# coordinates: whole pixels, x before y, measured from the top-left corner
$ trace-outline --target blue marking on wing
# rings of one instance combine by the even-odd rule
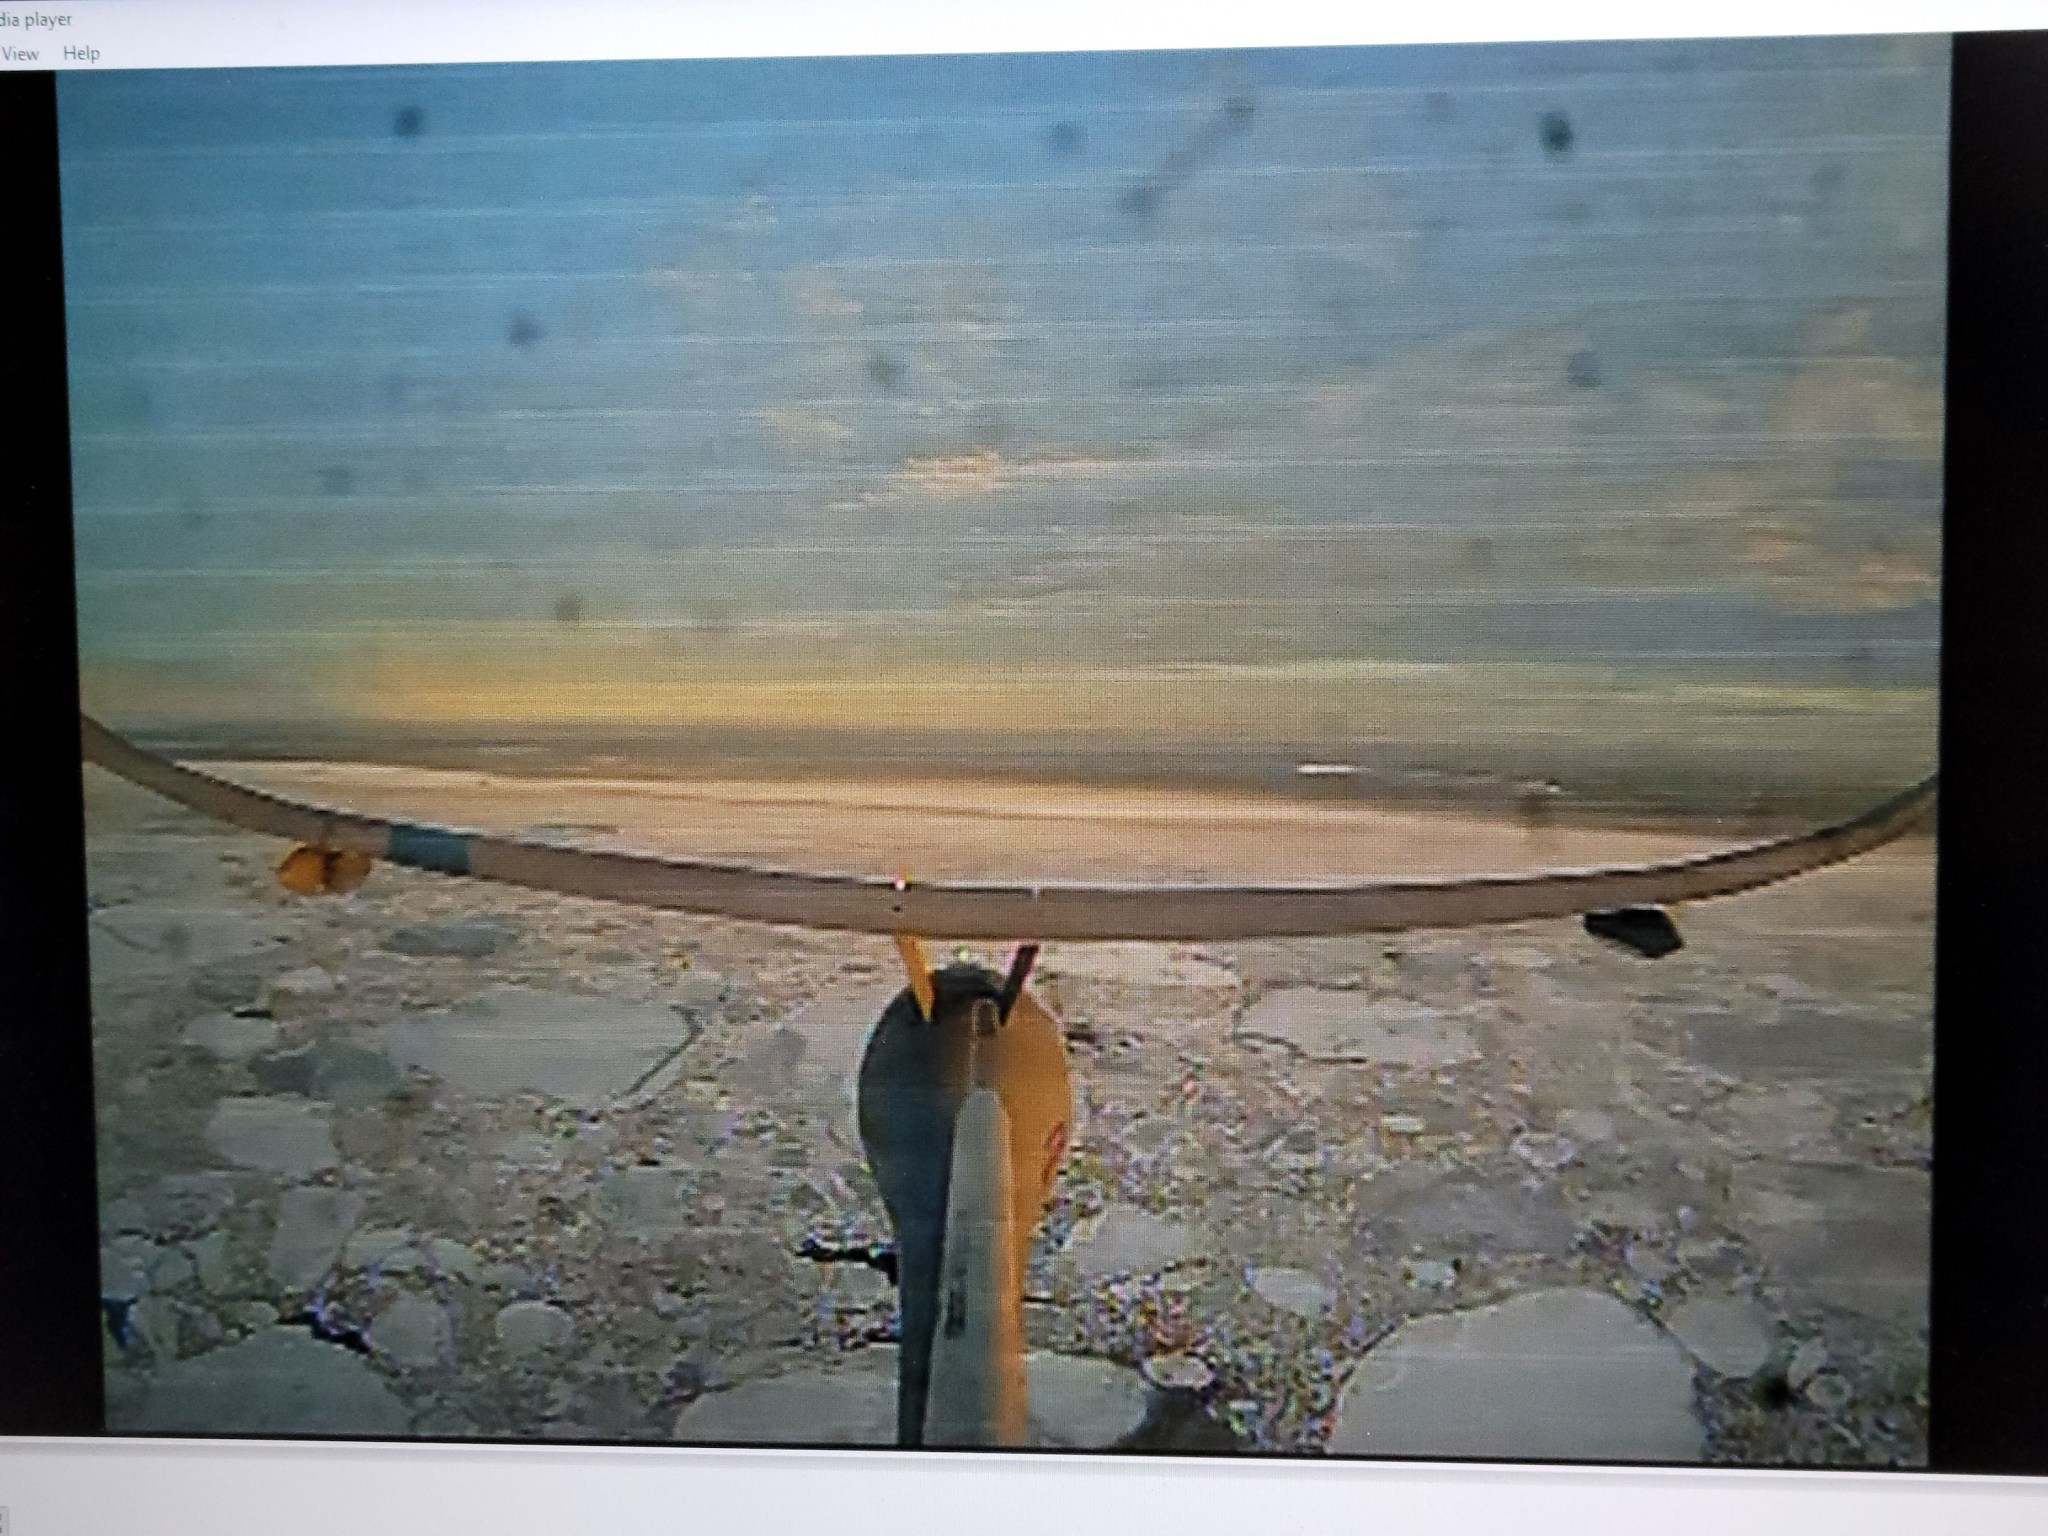
[[[467,835],[438,827],[398,823],[392,826],[387,845],[386,857],[390,862],[455,875],[470,874],[469,850],[471,840]]]

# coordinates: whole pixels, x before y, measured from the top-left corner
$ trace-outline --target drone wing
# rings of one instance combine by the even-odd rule
[[[1787,837],[1659,863],[1451,879],[1305,885],[1173,885],[1133,886],[930,884],[795,872],[555,846],[485,833],[358,815],[270,795],[164,759],[81,715],[83,758],[166,798],[236,827],[292,840],[350,869],[360,857],[559,894],[777,924],[881,934],[921,933],[963,940],[1116,940],[1205,941],[1488,926],[1703,900],[1757,888],[1855,857],[1900,836],[1930,811],[1937,793],[1936,774],[1846,822]]]

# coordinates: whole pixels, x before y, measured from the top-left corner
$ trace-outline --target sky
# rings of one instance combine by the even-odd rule
[[[1831,728],[1873,709],[1907,754],[1930,751],[1938,609],[1948,54],[1946,40],[1899,38],[65,75],[59,84],[82,658],[87,702],[126,720],[950,722],[964,729],[1119,719],[1348,739],[1426,710],[1432,689],[1648,698],[1753,696]]]

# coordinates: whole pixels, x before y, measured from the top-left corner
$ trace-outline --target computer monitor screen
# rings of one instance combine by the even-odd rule
[[[1936,797],[1946,558],[1958,40],[1911,35],[1219,47],[1107,46],[64,70],[54,88],[83,822],[99,1378],[107,1431],[146,1436],[1928,1469],[1933,1454]]]

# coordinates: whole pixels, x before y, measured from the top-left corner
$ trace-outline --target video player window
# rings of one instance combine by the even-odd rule
[[[123,1432],[1882,1466],[1926,1465],[1936,748],[1950,47],[1946,38],[1825,39],[65,74],[59,89],[108,1427]]]

